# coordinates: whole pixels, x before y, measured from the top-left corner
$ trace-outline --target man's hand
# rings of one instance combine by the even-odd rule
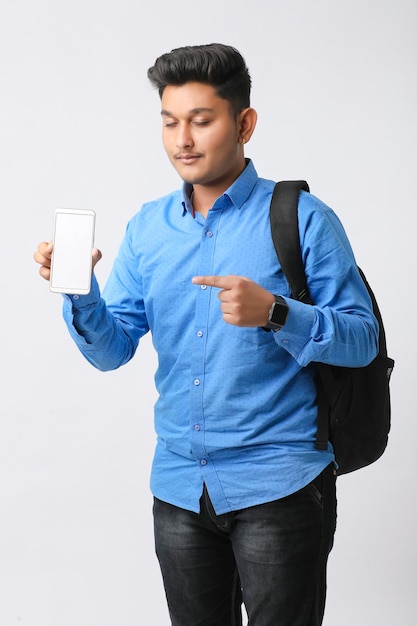
[[[274,301],[274,295],[255,282],[245,277],[229,275],[227,276],[197,276],[192,279],[192,282],[197,285],[205,285],[221,289],[220,290],[218,297],[221,302],[221,309],[224,321],[230,324],[243,327],[259,327],[267,324],[269,311]]]
[[[53,250],[53,246],[52,242],[41,242],[38,247],[34,254],[34,260],[41,265],[39,273],[45,280],[49,280],[50,278],[51,259]],[[97,262],[102,258],[102,254],[100,250],[96,248],[93,248],[92,255],[92,264],[93,270]]]

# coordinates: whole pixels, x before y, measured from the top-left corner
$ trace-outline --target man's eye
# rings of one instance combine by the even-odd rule
[[[194,120],[194,122],[193,123],[198,126],[205,126],[209,124],[210,122],[210,120]]]
[[[164,123],[164,127],[169,128],[173,127],[177,124],[176,123],[175,121],[165,121]]]

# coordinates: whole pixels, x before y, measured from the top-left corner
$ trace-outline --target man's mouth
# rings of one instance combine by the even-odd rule
[[[185,164],[192,164],[196,162],[201,156],[200,154],[184,153],[177,153],[179,154],[175,155],[175,159],[180,161]]]

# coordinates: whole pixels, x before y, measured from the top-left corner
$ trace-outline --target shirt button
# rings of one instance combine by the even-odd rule
[[[74,296],[73,294],[73,299],[76,300],[78,300],[80,296],[76,294]]]
[[[198,432],[202,429],[201,428],[199,424],[195,424],[194,426],[194,430]]]
[[[194,385],[196,386],[200,385],[200,381],[199,379],[195,379],[194,381]]]
[[[199,287],[203,290],[207,289],[207,285],[202,285]]]
[[[200,329],[197,333],[198,338],[199,337],[202,337],[203,335],[203,333]]]
[[[211,230],[207,230],[206,233],[206,237],[210,238],[211,236],[212,238],[213,234]]]
[[[207,460],[205,459],[201,459],[200,461],[200,465],[205,466],[207,464]]]

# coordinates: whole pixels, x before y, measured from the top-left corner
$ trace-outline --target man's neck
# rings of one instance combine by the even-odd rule
[[[216,200],[225,190],[219,192],[219,190],[195,185],[191,194],[191,201],[194,211],[199,213],[205,218]]]
[[[246,166],[246,162],[244,162],[242,169],[232,178],[225,180],[218,184],[210,185],[204,185],[194,184],[191,196],[191,200],[194,211],[200,213],[205,218],[215,202],[231,185],[239,177]]]

